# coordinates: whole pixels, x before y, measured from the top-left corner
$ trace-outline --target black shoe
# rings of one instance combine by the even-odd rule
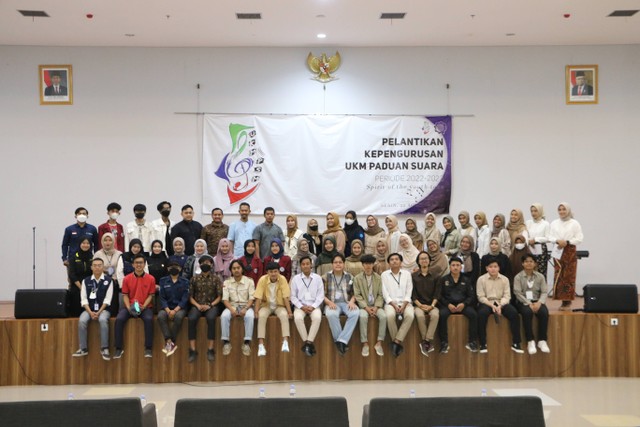
[[[397,348],[395,356],[397,357],[401,355],[404,351],[404,347],[400,344],[395,344],[397,345],[396,349]]]
[[[478,345],[474,342],[470,342],[466,344],[465,348],[466,348],[473,353],[478,352]]]
[[[312,342],[309,343],[309,344],[312,355],[316,355],[317,351],[316,352],[315,344]]]
[[[346,345],[343,343],[339,341],[336,341],[336,346],[340,355],[343,356],[346,352]]]
[[[188,363],[192,363],[196,360],[197,352],[197,351],[189,349],[188,358]]]
[[[488,349],[487,344],[482,344],[481,343],[479,352],[483,354],[484,354],[488,353]]]
[[[305,343],[302,348],[303,353],[307,356],[310,357],[314,356],[313,355],[313,353],[311,349],[311,344],[309,343]]]
[[[441,342],[440,349],[440,354],[447,354],[449,351],[449,346],[447,342]]]
[[[515,343],[511,346],[511,350],[518,354],[523,354],[524,352],[524,351],[521,346],[520,343]]]
[[[207,358],[209,362],[211,362],[215,361],[215,350],[211,349],[210,348],[207,352]]]

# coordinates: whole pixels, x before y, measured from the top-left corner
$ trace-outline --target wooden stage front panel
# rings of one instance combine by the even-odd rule
[[[102,361],[99,352],[99,330],[97,322],[91,322],[89,329],[89,357],[72,358],[71,354],[78,348],[77,319],[21,320],[0,320],[0,385],[118,384],[211,381],[274,381],[351,379],[355,380],[544,377],[640,377],[640,316],[636,314],[604,314],[564,313],[550,315],[549,338],[550,354],[518,355],[510,350],[510,332],[506,318],[498,326],[490,317],[488,325],[488,354],[473,354],[465,349],[467,325],[467,319],[457,314],[449,318],[450,352],[445,355],[438,354],[439,343],[428,358],[421,355],[418,347],[419,337],[417,325],[413,325],[405,341],[405,352],[397,359],[392,356],[386,339],[384,357],[378,357],[373,350],[368,358],[361,357],[358,327],[354,332],[348,353],[342,358],[335,349],[325,317],[316,341],[317,355],[310,359],[300,351],[302,344],[294,324],[291,320],[290,353],[280,353],[280,324],[274,316],[268,322],[266,345],[268,353],[266,357],[257,358],[257,339],[252,341],[252,356],[246,357],[241,354],[242,322],[233,321],[231,331],[233,349],[229,357],[222,356],[222,342],[216,339],[216,361],[210,364],[206,359],[206,322],[201,318],[198,329],[198,358],[194,364],[187,363],[187,319],[183,324],[176,353],[168,358],[162,353],[163,339],[158,324],[154,323],[154,358],[143,358],[143,321],[131,319],[125,329],[125,354],[120,360]],[[369,323],[369,341],[374,343],[378,322],[372,319]],[[610,318],[619,318],[619,326],[610,326]],[[42,323],[48,323],[48,332],[41,332]],[[220,337],[220,325],[218,320],[216,337]],[[111,319],[111,331],[112,344],[114,320]]]

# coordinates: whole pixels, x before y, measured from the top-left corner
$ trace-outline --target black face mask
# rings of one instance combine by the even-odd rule
[[[201,271],[206,273],[211,271],[212,267],[210,264],[201,264],[200,269],[201,267]]]
[[[135,217],[138,219],[143,219],[145,215],[145,212],[135,212]]]
[[[318,226],[316,225],[314,226],[310,226],[309,228],[311,229],[309,230],[316,231],[318,230]]]
[[[170,210],[166,209],[160,212],[163,217],[168,217],[170,214]]]
[[[177,276],[180,272],[180,269],[175,267],[173,267],[168,269],[169,274],[173,276]]]

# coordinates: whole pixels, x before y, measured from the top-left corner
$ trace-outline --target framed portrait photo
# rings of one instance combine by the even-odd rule
[[[73,105],[72,65],[39,65],[39,72],[40,105]]]
[[[567,104],[598,104],[598,65],[567,65],[565,73],[566,84],[565,91]]]

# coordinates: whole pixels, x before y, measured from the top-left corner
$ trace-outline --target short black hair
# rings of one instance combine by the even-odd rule
[[[217,210],[219,210],[224,216],[224,213],[222,209],[218,207],[214,207],[216,208],[213,208],[211,212],[212,214]]]
[[[104,260],[100,258],[94,258],[91,260],[91,264],[95,263],[94,262],[98,261],[103,264],[104,264]]]
[[[397,253],[394,252],[394,253],[389,254],[387,258],[387,262],[389,263],[392,256],[398,256],[401,262],[403,261],[403,258],[401,254]]]
[[[242,208],[244,206],[248,207],[250,210],[250,204],[246,202],[242,202],[241,204],[240,202],[239,208]]]
[[[263,211],[263,215],[266,215],[267,212],[270,211],[274,213],[275,215],[275,211],[273,207],[265,207]]]
[[[416,259],[416,264],[418,264],[419,259],[422,254],[426,254],[430,262],[431,260],[431,258],[427,251],[420,251],[417,256]]]
[[[84,210],[88,215],[88,210],[86,208],[82,207],[78,207],[75,211],[75,215],[78,215],[80,211]]]
[[[521,257],[521,262],[523,263],[528,259],[530,258],[531,259],[535,262],[537,263],[537,261],[535,257],[532,254],[528,253]]]
[[[110,202],[107,207],[107,211],[116,210],[120,211],[122,209],[121,205],[115,202]]]
[[[449,264],[450,266],[452,262],[457,262],[461,264],[462,264],[462,260],[458,257],[454,256],[449,259]]]
[[[234,260],[233,259],[229,265],[229,271],[231,271],[234,265],[237,264],[240,266],[243,271],[244,271],[244,267],[242,263],[237,259]]]
[[[491,259],[487,262],[486,267],[490,266],[490,265],[495,263],[496,264],[497,264],[499,268],[500,266],[500,265],[497,259],[493,258]]]
[[[182,205],[181,212],[186,210],[190,208],[191,209],[193,210],[193,207],[189,204],[187,204],[183,206]]]
[[[136,260],[142,258],[145,262],[146,264],[146,257],[141,253],[137,253],[139,254],[134,255],[132,259],[132,264],[135,263]]]
[[[312,263],[311,257],[307,255],[303,256],[299,259],[299,261],[300,266],[304,260],[308,260]]]
[[[143,204],[139,204],[141,203],[137,204],[133,207],[133,211],[142,211],[146,212],[147,210],[146,206]]]
[[[372,255],[370,254],[366,254],[362,256],[360,260],[362,264],[373,264],[376,262],[376,258]]]
[[[172,207],[171,203],[167,201],[163,201],[159,203],[158,203],[157,207],[157,211],[160,212],[165,204],[168,204],[170,209]]]
[[[340,258],[343,262],[345,262],[345,258],[343,254],[339,253],[336,253],[332,258],[332,263],[336,258]]]
[[[278,270],[279,272],[280,265],[276,262],[270,261],[266,266],[265,270],[267,271],[274,270]]]

